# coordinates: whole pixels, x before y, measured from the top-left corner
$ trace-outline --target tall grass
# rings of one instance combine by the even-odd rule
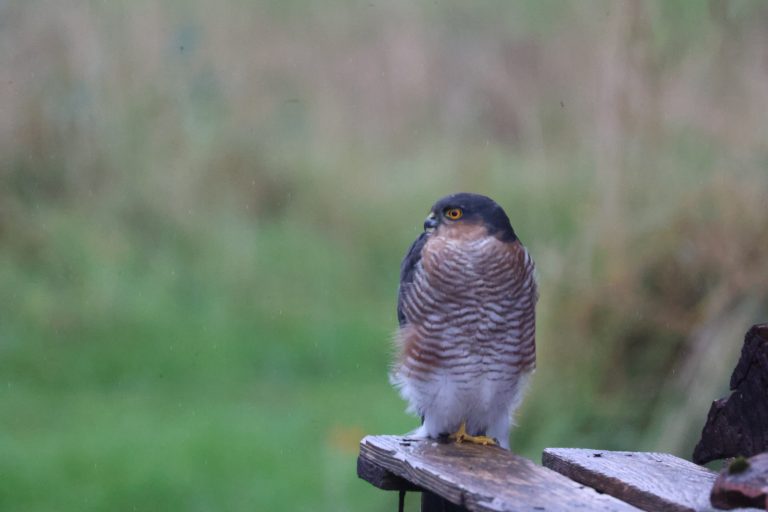
[[[356,445],[363,434],[405,432],[416,425],[386,380],[399,261],[434,199],[459,189],[487,193],[502,203],[537,262],[541,285],[538,371],[513,436],[514,449],[536,459],[545,445],[668,450],[688,457],[712,399],[724,393],[746,327],[768,316],[768,224],[767,9],[761,2],[591,2],[387,3],[221,2],[116,3],[32,1],[0,4],[0,408],[0,508],[20,510],[178,509],[390,510],[394,499],[355,480]]]

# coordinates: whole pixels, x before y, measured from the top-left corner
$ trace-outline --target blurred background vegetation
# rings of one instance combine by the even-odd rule
[[[667,451],[690,457],[712,399],[724,394],[747,327],[768,315],[768,4],[755,1],[517,2],[300,1],[0,2],[0,510],[394,510],[396,498],[355,479],[356,446],[364,433],[403,433],[418,425],[387,381],[399,262],[435,198],[460,190],[488,193],[504,206],[539,266],[538,372],[513,434],[513,449],[537,460],[546,445]]]

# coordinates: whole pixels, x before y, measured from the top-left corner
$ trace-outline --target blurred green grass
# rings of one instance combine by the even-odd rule
[[[399,262],[434,199],[459,189],[487,193],[502,203],[537,262],[540,281],[537,375],[512,437],[515,450],[537,460],[546,445],[668,450],[688,457],[712,399],[724,393],[746,327],[768,316],[768,267],[762,254],[768,234],[768,160],[765,69],[755,65],[764,55],[768,12],[760,2],[692,3],[541,2],[414,5],[403,2],[319,6],[302,2],[125,4],[69,2],[64,9],[40,1],[0,5],[0,397],[0,508],[11,510],[325,510],[394,510],[396,498],[355,479],[356,444],[365,433],[403,433],[417,425],[387,381]]]
[[[160,237],[154,247],[143,246],[144,240],[115,240],[84,219],[57,214],[48,223],[52,245],[40,248],[39,256],[3,265],[3,304],[11,307],[2,331],[3,410],[16,412],[3,418],[2,454],[3,496],[8,506],[44,510],[66,508],[99,510],[117,504],[148,508],[212,509],[227,504],[235,508],[284,507],[286,498],[294,496],[291,507],[311,509],[324,503],[330,508],[354,490],[354,445],[363,431],[407,429],[407,418],[387,418],[400,401],[386,389],[388,306],[355,301],[354,283],[344,284],[344,262],[330,242],[300,228],[270,227],[257,235],[249,224],[233,224],[213,237],[190,237],[215,243],[201,247],[184,240]],[[124,248],[119,258],[112,258],[115,247]],[[303,282],[291,284],[298,271]],[[302,492],[296,492],[297,482],[304,482]]]

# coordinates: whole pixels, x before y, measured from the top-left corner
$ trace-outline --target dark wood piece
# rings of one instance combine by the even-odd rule
[[[738,456],[751,456],[768,450],[768,324],[754,325],[746,335],[740,359],[732,375],[730,383],[731,395],[713,402],[701,438],[694,451],[693,460],[701,464],[714,460]]]
[[[459,505],[454,504],[438,495],[428,491],[422,491],[421,512],[467,512],[468,509]]]
[[[637,509],[612,497],[600,494],[553,471],[535,464],[529,460],[497,447],[450,443],[442,444],[428,440],[416,440],[395,436],[367,436],[361,441],[359,458],[378,466],[418,486],[470,511],[495,511],[568,510],[572,509],[614,511],[625,511]]]
[[[625,452],[563,448],[547,448],[543,455],[543,465],[576,481],[627,502],[641,509],[657,511],[695,511],[712,510],[708,496],[717,474],[707,469],[669,454],[640,452]]]
[[[357,461],[357,473],[359,478],[367,481],[379,489],[399,491],[421,491],[421,488],[415,485],[366,459],[359,457]]]
[[[713,487],[711,495],[711,504],[719,508],[730,509],[741,507],[758,507],[768,510],[768,452],[747,459],[745,463],[743,458],[732,463],[720,473]]]

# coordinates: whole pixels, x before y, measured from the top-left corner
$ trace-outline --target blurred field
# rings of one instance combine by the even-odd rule
[[[396,499],[355,479],[356,444],[364,433],[403,433],[417,425],[387,381],[399,261],[435,198],[460,189],[489,194],[502,204],[538,264],[541,286],[538,371],[514,433],[513,448],[537,460],[545,445],[668,450],[689,458],[712,399],[724,393],[746,328],[768,316],[768,5],[757,0],[697,2],[494,2],[472,3],[237,1],[217,2],[0,2],[0,431],[0,510],[394,510]]]

